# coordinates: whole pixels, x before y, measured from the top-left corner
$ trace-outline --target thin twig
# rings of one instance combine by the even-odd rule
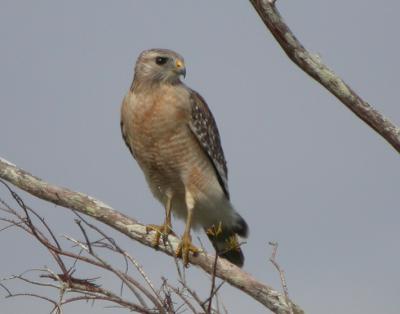
[[[211,281],[211,288],[208,305],[207,309],[207,313],[211,313],[212,301],[212,299],[214,295],[215,284],[216,278],[216,271],[218,258],[218,254],[216,251],[214,264],[213,267],[213,271]]]
[[[173,290],[175,294],[179,296],[182,300],[188,307],[192,313],[196,314],[198,313],[194,307],[190,302],[183,294],[180,290],[170,285],[166,282],[166,284],[169,288]]]
[[[139,272],[151,289],[154,294],[158,299],[161,304],[162,302],[161,298],[155,289],[151,281],[137,261],[118,245],[115,240],[105,234],[101,229],[94,225],[90,223],[85,219],[78,213],[74,211],[75,215],[76,215],[89,227],[94,230],[98,233],[103,236],[103,238],[109,242],[113,246],[108,248],[113,250],[122,255],[124,259],[125,263],[125,274],[129,273],[128,272],[128,259],[132,263]],[[146,303],[142,297],[136,292],[135,288],[133,292],[138,299],[141,304],[145,307]],[[122,285],[124,282],[122,280]]]
[[[85,239],[87,248],[88,248],[89,254],[91,254],[92,256],[93,251],[91,246],[91,242],[90,242],[87,234],[85,229],[82,227],[81,222],[80,220],[75,219],[75,223],[77,224],[81,231]]]
[[[116,275],[119,279],[123,281],[130,290],[135,293],[137,287],[158,309],[159,309],[160,313],[164,313],[162,306],[158,298],[156,298],[148,291],[137,281],[130,276],[114,268],[108,263],[103,259],[93,252],[92,251],[92,256],[99,262],[101,263],[103,267]],[[89,252],[88,247],[84,244],[68,236],[64,236],[65,238],[78,245],[86,251]]]
[[[277,252],[278,246],[278,242],[269,242],[269,243],[273,248],[271,256],[269,260],[274,265],[277,270],[279,274],[282,286],[287,304],[289,308],[290,314],[293,314],[293,310],[289,295],[288,289],[284,273],[284,271],[277,262],[276,259]]]

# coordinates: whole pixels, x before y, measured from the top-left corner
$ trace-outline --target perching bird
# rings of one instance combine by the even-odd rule
[[[244,258],[236,236],[247,237],[248,229],[246,222],[234,209],[230,201],[227,180],[227,168],[218,130],[212,114],[203,98],[196,92],[181,82],[180,76],[185,76],[186,70],[183,58],[173,51],[164,49],[151,49],[141,53],[137,60],[132,84],[122,103],[121,114],[121,129],[124,141],[141,168],[153,194],[166,208],[166,220],[162,226],[150,225],[149,229],[156,230],[157,234],[155,240],[157,245],[161,235],[172,233],[171,220],[171,211],[179,218],[186,219],[186,226],[177,253],[184,261],[184,265],[188,264],[189,252],[197,253],[198,249],[191,245],[190,229],[202,227],[206,232],[218,254],[239,266],[243,266]]]

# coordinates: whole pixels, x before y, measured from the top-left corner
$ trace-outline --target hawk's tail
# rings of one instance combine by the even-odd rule
[[[247,224],[243,218],[239,214],[236,223],[234,226],[225,226],[221,223],[217,226],[213,226],[207,229],[206,232],[218,255],[219,256],[224,258],[236,265],[242,267],[244,263],[244,256],[240,247],[240,244],[238,240],[238,235],[242,237],[247,237],[248,233],[248,228]]]

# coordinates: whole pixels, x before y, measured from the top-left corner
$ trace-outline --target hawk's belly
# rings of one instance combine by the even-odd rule
[[[146,179],[153,194],[161,203],[166,204],[167,194],[172,193],[172,211],[178,218],[186,219],[187,213],[187,209],[185,199],[185,193],[188,189],[195,200],[195,204],[192,223],[194,228],[207,227],[223,222],[227,225],[231,225],[233,220],[233,211],[231,205],[224,195],[216,176],[215,171],[207,157],[188,128],[185,128],[170,136],[163,136],[150,142],[148,141],[142,142],[138,139],[136,147],[142,147],[140,154],[135,151],[137,160],[145,175]]]
[[[175,199],[180,199],[184,200],[185,190],[189,189],[196,199],[204,197],[213,181],[217,182],[213,167],[194,136],[186,124],[176,125],[170,128],[166,126],[162,127],[163,123],[157,122],[157,127],[151,123],[136,132],[132,142],[136,158],[144,173],[150,187],[153,193],[161,202],[165,202],[166,193],[172,193]]]

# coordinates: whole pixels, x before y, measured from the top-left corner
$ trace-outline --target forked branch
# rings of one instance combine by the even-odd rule
[[[131,312],[151,314],[157,313],[164,314],[172,314],[179,313],[189,310],[195,314],[205,313],[203,314],[220,313],[219,305],[215,308],[210,305],[207,310],[204,306],[209,298],[203,301],[197,296],[193,294],[184,277],[179,273],[178,287],[174,287],[164,279],[160,289],[156,289],[143,269],[135,259],[119,246],[117,242],[96,226],[90,223],[82,216],[74,212],[80,218],[75,220],[81,232],[81,240],[65,235],[63,236],[74,245],[66,249],[56,237],[49,224],[34,209],[30,208],[8,184],[0,179],[0,184],[5,186],[17,203],[16,207],[10,205],[0,198],[0,225],[4,223],[11,227],[18,228],[32,236],[49,252],[51,257],[55,260],[57,269],[53,270],[48,268],[38,269],[31,269],[20,274],[6,278],[0,279],[0,288],[6,292],[6,298],[19,297],[32,297],[49,302],[52,306],[51,314],[62,314],[64,305],[79,301],[106,302],[116,307],[123,308]],[[36,286],[48,290],[38,293],[24,292],[15,292],[7,287],[8,281],[22,281],[27,287]],[[119,293],[113,292],[109,278],[105,281],[102,277],[105,272],[113,274],[121,283],[121,289]],[[100,273],[98,278],[79,278],[77,274],[81,273],[82,264],[86,264],[85,273],[90,268],[92,272]],[[125,261],[125,267],[121,270],[116,261],[119,257]],[[54,289],[58,291],[57,299],[46,296]],[[133,266],[139,273],[139,278],[134,278],[131,270]],[[111,253],[115,258],[109,259]],[[217,296],[216,290],[211,292]],[[124,293],[122,287],[126,288]],[[3,228],[0,231],[8,230]]]

